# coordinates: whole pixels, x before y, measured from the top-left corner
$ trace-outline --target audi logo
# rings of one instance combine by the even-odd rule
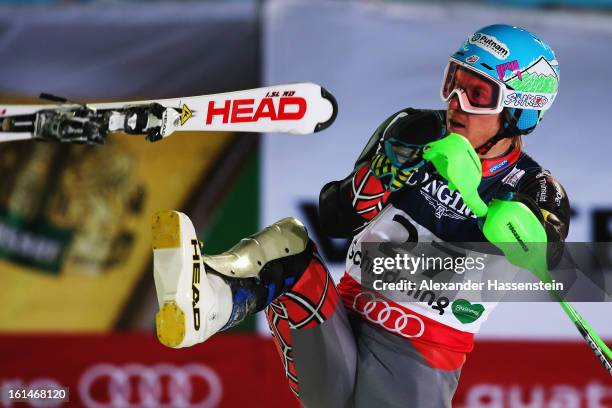
[[[82,375],[79,384],[79,393],[84,405],[91,408],[140,407],[151,407],[168,408],[172,407],[201,408],[215,407],[221,402],[223,390],[221,381],[216,373],[210,368],[201,364],[190,364],[183,366],[177,366],[169,364],[160,364],[149,366],[134,363],[123,366],[117,366],[109,364],[98,364],[91,367]]]
[[[388,330],[401,336],[407,338],[421,337],[425,330],[425,325],[422,319],[417,315],[406,313],[403,309],[391,305],[383,299],[376,297],[372,292],[360,292],[353,300],[353,310],[365,317],[369,321],[375,324],[382,326]],[[418,330],[412,325],[408,326],[411,319],[418,323]]]

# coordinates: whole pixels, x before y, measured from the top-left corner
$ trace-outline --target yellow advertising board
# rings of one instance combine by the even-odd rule
[[[106,145],[93,147],[30,142],[17,142],[0,144],[0,275],[0,332],[45,331],[106,331],[112,328],[142,274],[149,273],[151,250],[150,218],[155,212],[165,209],[180,209],[187,199],[202,182],[225,147],[235,136],[231,134],[212,133],[202,134],[178,133],[165,140],[152,144],[139,137],[120,134],[109,137]]]

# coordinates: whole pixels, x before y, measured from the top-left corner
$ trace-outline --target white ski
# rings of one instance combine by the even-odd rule
[[[306,134],[323,130],[332,124],[337,114],[337,104],[333,95],[320,86],[312,83],[298,83],[217,94],[179,98],[125,102],[80,104],[42,93],[41,97],[61,102],[56,105],[0,105],[0,142],[33,139],[94,144],[102,144],[109,133],[122,132],[133,134],[144,134],[149,141],[160,140],[178,131],[226,131]]]

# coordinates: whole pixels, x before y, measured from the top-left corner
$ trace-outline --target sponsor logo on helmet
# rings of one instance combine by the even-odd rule
[[[470,63],[474,63],[478,61],[479,60],[479,56],[475,55],[472,55],[466,58],[466,62]]]
[[[500,80],[503,81],[507,70],[509,70],[512,74],[516,73],[518,80],[522,81],[522,76],[518,61],[519,60],[514,60],[504,63],[500,64],[496,66],[497,73]]]
[[[504,106],[512,107],[525,108],[534,108],[536,109],[544,107],[548,103],[548,99],[545,95],[514,93],[510,93],[512,94],[507,95],[504,101]]]
[[[509,57],[510,53],[509,49],[507,45],[497,39],[496,37],[489,35],[481,33],[476,33],[469,39],[469,43],[477,46],[481,48],[495,56],[496,58],[504,60]]]

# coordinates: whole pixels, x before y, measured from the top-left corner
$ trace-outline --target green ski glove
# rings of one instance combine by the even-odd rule
[[[449,189],[453,191],[458,190],[467,206],[479,217],[484,216],[487,212],[487,207],[483,200],[479,196],[477,189],[481,181],[482,173],[481,163],[474,149],[466,138],[456,133],[452,133],[447,136],[439,140],[430,143],[424,148],[423,157],[424,159],[432,162],[439,174],[447,180]]]
[[[488,241],[494,244],[502,251],[509,262],[530,271],[543,282],[550,282],[552,279],[548,271],[547,258],[547,235],[541,222],[535,214],[524,204],[518,201],[510,201],[495,199],[490,202],[482,230]]]

